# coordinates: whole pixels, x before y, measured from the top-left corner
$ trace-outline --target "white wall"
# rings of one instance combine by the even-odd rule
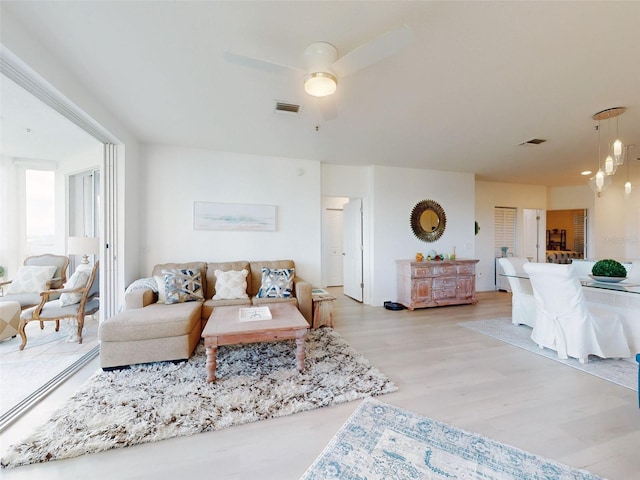
[[[455,246],[457,258],[475,258],[474,219],[474,174],[415,169],[383,167],[377,166],[373,168],[373,222],[376,227],[373,233],[372,252],[373,263],[371,280],[373,285],[370,304],[379,305],[388,300],[397,301],[397,278],[396,259],[413,259],[418,251],[425,253],[433,248],[437,253],[450,254]],[[440,204],[446,214],[446,228],[441,238],[435,242],[429,243],[419,240],[413,233],[410,223],[410,214],[415,205],[426,198]]]
[[[231,153],[202,149],[148,145],[141,147],[142,169],[146,172],[139,185],[143,215],[141,226],[141,276],[148,276],[155,264],[168,262],[258,260],[294,259],[298,275],[316,285],[320,285],[321,259],[321,214],[320,163],[312,161]],[[193,201],[271,205],[277,205],[277,228],[275,232],[213,231],[193,230]]]
[[[455,245],[458,258],[474,258],[474,180],[472,174],[465,174],[427,170],[372,166],[368,167],[349,167],[323,164],[322,169],[322,194],[329,196],[344,196],[363,199],[364,277],[364,303],[380,306],[387,300],[397,301],[396,260],[416,257],[416,253],[435,249],[440,253],[451,253]],[[426,243],[416,238],[410,227],[410,215],[415,204],[426,199],[434,200],[442,206],[447,217],[447,225],[444,234],[436,243]]]
[[[517,211],[517,235],[516,242],[518,250],[514,255],[520,255],[523,250],[523,244],[521,230],[523,223],[523,209],[534,209],[547,210],[547,188],[542,186],[475,181],[475,215],[480,227],[480,231],[476,238],[476,254],[480,261],[477,267],[477,291],[484,291],[495,290],[495,256],[494,233],[494,207],[515,207]],[[540,244],[544,246],[544,229],[542,229]]]

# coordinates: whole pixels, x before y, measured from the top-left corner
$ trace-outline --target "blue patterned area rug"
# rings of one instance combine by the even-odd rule
[[[513,325],[510,318],[495,318],[497,319],[482,320],[459,323],[459,325],[477,332],[497,339],[531,352],[548,358],[574,368],[599,377],[635,391],[638,391],[638,364],[632,359],[604,359],[591,355],[586,364],[581,364],[578,359],[570,358],[565,360],[558,358],[557,353],[547,348],[541,349],[531,338],[532,327],[524,325]]]
[[[501,443],[369,398],[363,401],[300,480],[377,480],[436,479],[533,480],[549,479],[560,480],[596,480],[602,478],[582,470],[578,470]]]

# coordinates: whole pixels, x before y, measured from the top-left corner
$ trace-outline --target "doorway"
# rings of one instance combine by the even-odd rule
[[[569,209],[565,210],[547,210],[546,233],[546,249],[576,252],[580,255],[580,258],[586,258],[587,240],[586,235],[588,218],[586,209]]]

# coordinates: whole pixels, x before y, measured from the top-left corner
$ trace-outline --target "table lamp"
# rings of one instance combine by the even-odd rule
[[[85,237],[74,236],[68,237],[67,248],[67,253],[71,255],[81,255],[82,257],[81,264],[89,264],[88,257],[90,255],[94,255],[99,253],[99,239],[96,237]]]

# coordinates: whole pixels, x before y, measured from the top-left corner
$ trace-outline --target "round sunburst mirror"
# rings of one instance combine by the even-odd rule
[[[444,211],[440,205],[436,202],[431,200],[423,200],[415,205],[411,213],[411,217],[410,222],[413,233],[419,239],[426,242],[433,242],[439,239],[442,235],[446,226],[446,216]]]

